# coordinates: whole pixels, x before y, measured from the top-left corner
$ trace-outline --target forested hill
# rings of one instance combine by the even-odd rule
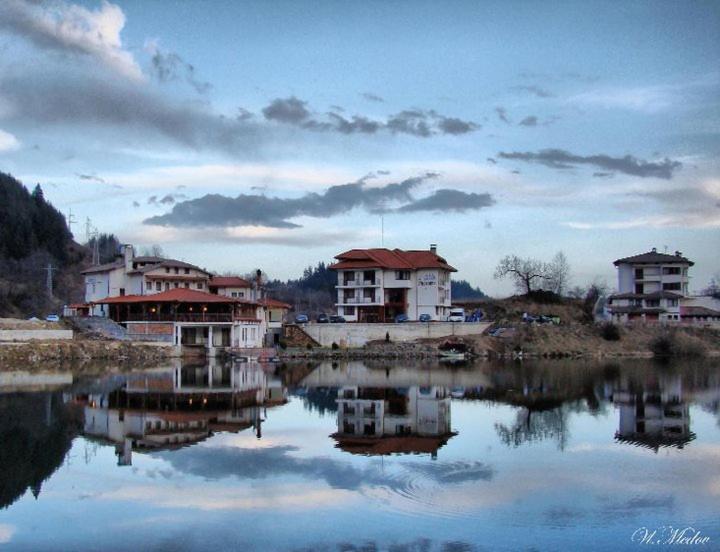
[[[80,299],[82,288],[78,281],[79,271],[86,261],[87,255],[86,249],[74,242],[63,215],[52,204],[45,200],[42,188],[38,184],[31,193],[17,180],[10,175],[0,172],[0,316],[41,316],[57,309],[64,303]],[[53,296],[49,297],[46,290],[46,269],[52,265],[54,283]]]

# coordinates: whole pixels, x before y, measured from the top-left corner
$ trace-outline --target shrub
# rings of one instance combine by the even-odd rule
[[[674,332],[666,332],[652,339],[649,344],[649,348],[654,356],[666,358],[671,357],[697,357],[705,355],[706,349],[703,343],[695,337],[673,331]]]
[[[615,324],[611,322],[607,322],[602,325],[600,331],[602,338],[608,341],[619,341],[621,337],[619,327]]]
[[[337,350],[339,349],[339,345],[335,342],[333,342],[331,346],[332,350]]]

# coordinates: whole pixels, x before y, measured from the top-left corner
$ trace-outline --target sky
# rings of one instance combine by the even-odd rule
[[[85,241],[87,225],[141,248],[158,243],[167,254],[221,272],[245,273],[260,267],[272,278],[297,277],[305,267],[354,247],[427,248],[432,242],[463,278],[495,296],[512,293],[511,282],[493,279],[494,268],[503,256],[513,254],[549,261],[561,249],[571,265],[571,285],[585,285],[596,280],[617,284],[612,260],[650,250],[681,252],[694,261],[690,290],[703,289],[720,268],[720,4],[714,2],[454,2],[88,2],[4,0],[0,9],[0,168],[31,187],[40,182],[48,199],[76,222],[70,227],[79,241]]]

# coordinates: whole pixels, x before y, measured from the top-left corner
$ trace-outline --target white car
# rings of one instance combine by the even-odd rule
[[[448,321],[453,322],[465,322],[465,313],[464,309],[451,309],[448,317]]]
[[[59,315],[55,314],[50,314],[46,317],[46,321],[51,322],[58,322],[61,320],[60,319]]]

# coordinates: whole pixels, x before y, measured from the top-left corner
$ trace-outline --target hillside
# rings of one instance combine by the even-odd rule
[[[0,316],[15,317],[43,316],[51,312],[56,312],[66,303],[82,300],[84,290],[80,270],[88,265],[88,252],[86,248],[74,242],[63,215],[49,202],[45,200],[42,188],[38,184],[31,193],[17,180],[10,175],[0,173]],[[46,284],[48,266],[54,267],[52,296],[48,295]]]

